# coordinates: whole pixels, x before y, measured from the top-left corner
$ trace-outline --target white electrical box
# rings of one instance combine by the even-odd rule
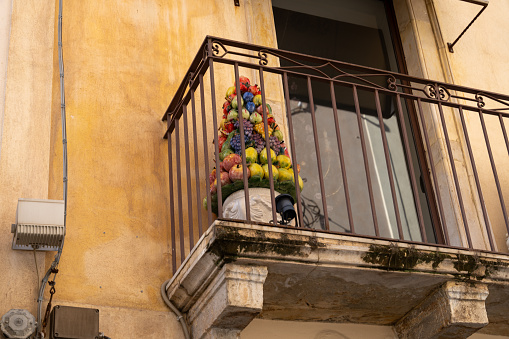
[[[34,248],[41,251],[57,251],[65,236],[64,219],[64,200],[58,200],[22,199],[18,199],[18,203],[16,215],[16,224],[13,224],[11,231],[14,235],[12,249],[33,250]]]

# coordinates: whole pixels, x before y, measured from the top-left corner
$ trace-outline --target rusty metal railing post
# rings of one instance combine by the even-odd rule
[[[268,165],[269,181],[271,199],[271,203],[273,220],[274,225],[277,225],[277,219],[275,198],[274,179],[272,168],[272,161],[270,143],[270,139],[268,127],[267,106],[266,99],[265,84],[264,80],[263,67],[259,67],[260,84],[262,100],[262,114],[264,127],[266,147]]]
[[[292,166],[294,174],[294,185],[297,199],[296,204],[297,202],[298,221],[297,225],[303,228],[303,216],[300,187],[298,179],[299,175],[298,171],[296,151],[294,136],[290,98],[288,84],[288,76],[286,72],[283,75],[283,85],[287,115],[290,146],[291,156],[292,154]]]
[[[241,154],[243,171],[243,175],[244,193],[245,201],[246,221],[250,222],[251,220],[250,205],[249,194],[247,169],[247,165],[245,147],[245,139],[243,111],[242,98],[240,86],[239,73],[239,68],[238,63],[234,63],[234,67],[235,81],[236,95],[238,111],[238,117],[240,134]]]
[[[338,147],[340,162],[343,183],[349,223],[350,232],[355,235],[355,230],[354,225],[351,205],[350,196],[348,186],[346,167],[345,164],[343,148],[339,123],[338,117],[336,97],[334,87],[333,81],[330,81],[330,86],[331,100],[334,118],[336,135]]]
[[[359,131],[360,138],[363,157],[364,162],[364,166],[366,177],[368,189],[370,203],[375,233],[378,238],[380,235],[377,218],[372,186],[368,160],[367,153],[364,131],[360,109],[360,107],[357,90],[357,85],[352,86],[353,91],[353,95],[356,114]]]

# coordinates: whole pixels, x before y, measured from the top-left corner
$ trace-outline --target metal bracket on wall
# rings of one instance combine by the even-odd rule
[[[234,4],[235,6],[239,6],[240,8],[240,1],[238,0],[234,0]]]
[[[486,8],[488,6],[489,0],[461,0],[463,1],[483,6],[483,7],[480,11],[467,26],[460,34],[453,43],[447,43],[448,48],[449,52],[454,53],[453,47],[464,34],[477,19],[482,13]]]

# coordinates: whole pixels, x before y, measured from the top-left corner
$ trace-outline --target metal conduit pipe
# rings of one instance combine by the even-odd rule
[[[190,336],[188,328],[184,318],[182,314],[171,302],[168,297],[166,293],[166,287],[168,283],[169,283],[171,279],[169,279],[163,283],[161,287],[161,295],[165,303],[175,314],[182,327],[184,333],[185,339],[190,339]]]
[[[36,338],[43,338],[42,327],[42,303],[46,286],[52,272],[54,275],[53,281],[55,280],[58,266],[61,257],[64,244],[66,229],[67,199],[67,162],[67,151],[66,128],[65,94],[64,91],[64,70],[62,48],[62,6],[63,8],[62,0],[59,0],[58,32],[58,47],[59,63],[60,83],[61,105],[61,114],[63,153],[63,189],[64,211],[64,237],[53,262],[43,278],[38,297],[37,320],[37,331]]]

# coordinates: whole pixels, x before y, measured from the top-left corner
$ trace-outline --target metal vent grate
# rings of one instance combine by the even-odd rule
[[[46,225],[16,225],[15,234],[13,244],[13,249],[21,249],[32,250],[35,246],[39,250],[57,250],[61,243],[64,237],[64,226]]]
[[[64,218],[64,202],[60,200],[19,199],[16,217],[16,224],[13,224],[11,231],[14,235],[12,249],[31,250],[35,249],[45,251],[56,251],[62,243],[65,235]]]

